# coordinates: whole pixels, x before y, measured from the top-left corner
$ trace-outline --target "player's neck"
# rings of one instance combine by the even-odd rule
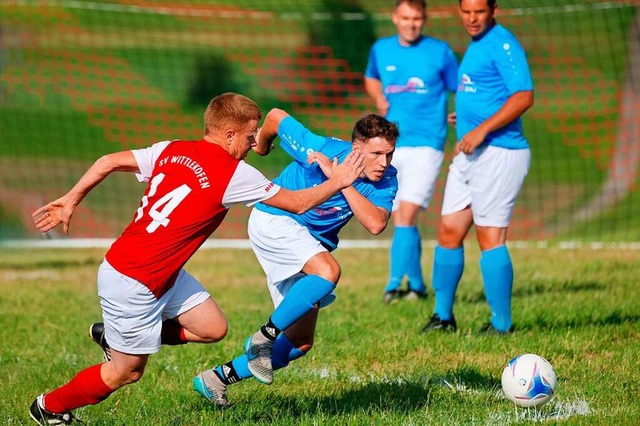
[[[496,20],[494,19],[493,21],[488,24],[485,30],[480,34],[471,38],[475,41],[476,41],[480,40],[492,30],[497,24]]]
[[[225,138],[216,137],[215,135],[207,134],[203,137],[204,142],[205,141],[219,146],[225,151],[230,153],[230,145],[223,139]]]
[[[420,40],[423,38],[423,34],[420,34],[417,38],[411,41],[405,39],[398,35],[398,42],[400,46],[404,47],[408,47],[413,46],[419,44]]]

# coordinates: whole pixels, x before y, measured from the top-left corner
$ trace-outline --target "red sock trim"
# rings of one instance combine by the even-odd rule
[[[88,368],[78,373],[71,381],[64,385],[45,395],[44,401],[45,409],[53,413],[63,413],[83,406],[96,404],[104,400],[114,391],[106,385],[101,376],[101,369],[102,363]]]
[[[180,325],[176,322],[172,320],[167,320],[162,323],[161,339],[161,343],[167,345],[179,345],[187,343],[188,341],[185,334],[186,330]]]

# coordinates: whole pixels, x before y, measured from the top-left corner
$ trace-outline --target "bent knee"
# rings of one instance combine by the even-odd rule
[[[143,371],[134,371],[129,374],[127,378],[127,384],[135,383],[141,379],[144,373]]]
[[[317,275],[337,285],[338,282],[341,276],[341,267],[333,256],[327,252],[322,252],[313,257],[305,265],[301,271],[308,275]]]
[[[218,324],[209,328],[205,331],[204,335],[200,337],[208,343],[213,343],[218,342],[224,339],[228,332],[228,325],[225,320],[224,324]]]
[[[331,282],[336,285],[337,285],[340,279],[341,275],[341,268],[339,264],[334,260],[333,262],[326,262],[320,270],[315,274]]]
[[[460,246],[466,234],[459,226],[442,221],[439,225],[437,238],[439,246],[445,248],[456,248]]]
[[[138,381],[143,377],[144,371],[128,371],[126,372],[121,372],[114,377],[110,384],[112,388],[114,384],[116,389],[120,387],[134,383]]]

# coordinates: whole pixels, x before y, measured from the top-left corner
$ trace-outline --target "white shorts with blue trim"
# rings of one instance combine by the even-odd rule
[[[305,276],[301,271],[307,262],[315,255],[327,251],[316,238],[312,236],[306,228],[288,216],[270,214],[254,208],[250,215],[248,223],[248,234],[252,248],[267,277],[267,284],[274,306],[277,307],[282,301],[290,289],[297,281]],[[321,308],[335,301],[335,296],[333,292],[320,301]]]
[[[479,226],[508,228],[517,196],[521,188],[529,169],[531,156],[530,149],[509,149],[491,146],[476,149],[470,156],[460,152],[453,160],[449,168],[444,194],[443,204],[441,214],[445,215],[458,212],[470,205],[472,211],[474,223]]]
[[[203,303],[210,295],[199,282],[184,270],[181,270],[173,287],[159,299],[145,286],[138,281],[120,273],[104,260],[98,270],[98,293],[103,314],[103,319],[105,327],[106,339],[111,348],[126,354],[148,354],[157,353],[160,349],[162,324],[164,320],[171,319]]]
[[[442,165],[444,156],[443,152],[431,147],[400,147],[395,150],[392,161],[392,165],[398,170],[398,189],[396,197],[393,203],[393,211],[398,210],[400,201],[408,202],[418,205],[423,209],[427,208],[434,192],[436,181]]]

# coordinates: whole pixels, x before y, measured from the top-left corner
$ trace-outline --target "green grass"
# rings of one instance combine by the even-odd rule
[[[478,254],[474,244],[468,244],[466,272],[460,285],[455,312],[461,329],[455,334],[418,334],[432,310],[433,299],[385,306],[380,298],[387,271],[387,250],[337,250],[336,255],[344,270],[335,304],[321,312],[314,350],[288,368],[277,372],[273,386],[265,386],[251,380],[230,387],[229,396],[236,406],[220,413],[190,389],[193,375],[239,353],[243,339],[265,320],[272,309],[262,273],[252,253],[246,250],[202,250],[189,262],[186,268],[204,284],[226,313],[230,326],[228,336],[219,344],[165,347],[151,359],[142,381],[118,391],[101,404],[76,410],[76,414],[90,425],[315,424],[386,425],[532,424],[544,420],[546,424],[589,425],[636,424],[640,411],[638,376],[640,301],[635,295],[640,268],[638,251],[605,250],[511,249],[516,271],[512,312],[518,332],[508,337],[482,336],[476,332],[488,315],[477,264]],[[86,335],[87,325],[101,317],[95,286],[95,274],[104,250],[24,250],[4,248],[0,255],[0,375],[0,420],[4,425],[28,424],[27,407],[35,396],[65,383],[80,369],[100,362],[101,352]],[[512,356],[527,352],[539,353],[554,365],[559,379],[556,397],[537,412],[517,409],[501,395],[499,382],[503,366]],[[426,248],[423,262],[425,276],[429,276],[432,250]]]

